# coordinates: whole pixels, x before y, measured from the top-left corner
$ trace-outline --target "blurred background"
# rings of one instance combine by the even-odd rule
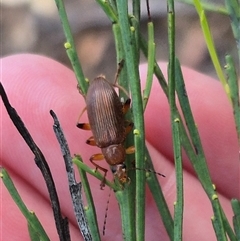
[[[4,56],[19,53],[35,53],[48,56],[70,67],[70,63],[63,46],[65,40],[54,0],[1,0],[1,48],[0,55]],[[116,71],[116,65],[113,35],[111,31],[111,24],[102,10],[95,1],[85,0],[66,0],[65,4],[75,41],[78,53],[85,74],[90,80],[100,74],[104,74],[108,79],[112,79]],[[209,56],[201,30],[199,19],[195,10],[192,6],[182,3],[176,2],[176,53],[182,64],[209,75],[216,77],[214,69]],[[232,54],[237,59],[236,43],[233,37],[228,16],[221,14],[206,11],[211,30],[222,65],[224,65],[224,57],[227,53]],[[167,61],[168,57],[167,24],[167,9],[166,0],[150,0],[150,7],[152,18],[155,24],[155,40],[157,48],[157,59]],[[142,0],[142,20],[141,27],[143,32],[147,34],[147,16],[145,0]],[[217,0],[216,4],[223,4],[224,0]]]

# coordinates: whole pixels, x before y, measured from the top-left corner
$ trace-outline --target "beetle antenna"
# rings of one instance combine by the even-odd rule
[[[110,187],[110,192],[109,193],[106,207],[105,212],[104,220],[103,229],[103,237],[105,235],[106,225],[108,211],[110,200],[111,194],[111,190],[112,190]]]
[[[128,98],[130,99],[129,93],[125,90],[122,86],[118,85],[118,79],[120,75],[121,71],[123,68],[124,63],[124,59],[123,59],[118,63],[118,67],[117,72],[115,76],[115,80],[114,81],[113,86],[123,91]]]
[[[85,112],[87,108],[86,105],[80,114],[78,118],[78,122],[77,120],[78,123],[80,119],[84,112]]]
[[[134,167],[134,168],[127,169],[129,170],[127,171],[132,170],[139,170],[148,172],[164,177],[166,177],[164,174],[154,171],[150,169],[143,169]]]
[[[129,100],[130,98],[129,93],[125,90],[127,89],[125,89],[121,86],[117,84],[114,84],[113,86],[123,91],[125,95],[126,95]]]
[[[118,63],[118,67],[117,72],[115,76],[114,85],[116,85],[118,81],[118,79],[124,64],[124,59],[123,59]]]

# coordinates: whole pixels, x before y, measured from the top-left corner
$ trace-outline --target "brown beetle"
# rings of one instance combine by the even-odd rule
[[[126,126],[126,122],[124,119],[125,112],[129,109],[131,100],[129,98],[123,105],[112,85],[107,81],[104,76],[99,76],[90,82],[89,88],[86,97],[86,108],[89,120],[89,124],[83,123],[78,123],[77,127],[87,130],[92,129],[93,136],[88,139],[86,143],[92,145],[96,145],[101,148],[102,154],[95,154],[91,156],[90,161],[98,168],[104,172],[104,179],[101,184],[101,189],[104,185],[107,170],[94,162],[100,160],[105,159],[110,166],[112,171],[121,183],[126,183],[128,179],[125,169],[125,153],[134,153],[132,148],[125,150],[124,143],[127,133],[132,127],[132,122]]]

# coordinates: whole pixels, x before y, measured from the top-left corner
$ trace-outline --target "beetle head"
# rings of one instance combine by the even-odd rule
[[[120,183],[124,184],[123,183],[129,182],[130,179],[129,178],[127,175],[126,170],[126,166],[123,162],[122,164],[118,164],[113,166],[111,166],[111,169],[114,175],[120,182]]]

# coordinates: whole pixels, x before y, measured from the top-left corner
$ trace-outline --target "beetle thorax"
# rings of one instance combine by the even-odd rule
[[[108,164],[114,166],[112,165],[122,164],[125,160],[125,149],[123,145],[121,144],[114,144],[116,145],[111,145],[105,148],[102,148],[102,152],[104,156],[104,157]]]

